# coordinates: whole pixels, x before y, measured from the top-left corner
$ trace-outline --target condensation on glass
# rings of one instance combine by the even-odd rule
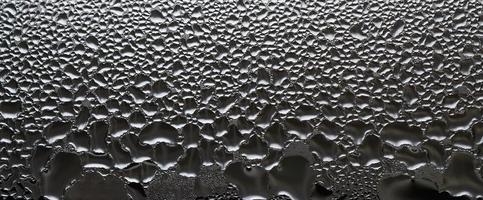
[[[313,1],[223,1],[219,0],[181,1],[11,1],[0,2],[0,199],[141,200],[146,199],[352,199],[377,200],[482,199],[483,195],[483,64],[483,4],[477,0],[422,1],[406,0],[347,1],[343,0]]]

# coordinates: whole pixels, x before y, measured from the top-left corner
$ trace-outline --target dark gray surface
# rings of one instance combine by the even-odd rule
[[[251,199],[255,198],[296,199],[461,199],[483,197],[483,126],[482,117],[483,89],[482,56],[483,18],[482,1],[220,1],[43,1],[32,3],[25,1],[1,1],[0,13],[0,199]]]

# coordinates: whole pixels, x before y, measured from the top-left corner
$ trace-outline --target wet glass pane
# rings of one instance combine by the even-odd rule
[[[329,0],[307,1],[256,0],[113,1],[8,1],[0,1],[0,199],[135,200],[221,199],[374,200],[431,200],[483,198],[483,43],[483,2],[479,0],[435,0],[431,1],[403,0],[350,1]]]

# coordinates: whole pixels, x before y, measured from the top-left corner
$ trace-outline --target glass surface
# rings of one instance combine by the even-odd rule
[[[174,1],[17,1],[0,1],[0,199],[134,200],[151,199],[304,199],[418,200],[483,199],[483,64],[483,6],[481,0],[448,0],[304,1],[300,0],[230,1],[226,0]]]

